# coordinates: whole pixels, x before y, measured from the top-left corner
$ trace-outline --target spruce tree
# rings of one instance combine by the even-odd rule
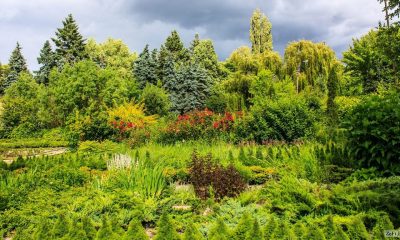
[[[145,230],[142,225],[138,220],[134,219],[129,223],[128,231],[125,234],[123,240],[148,240],[149,238],[146,234]]]
[[[158,227],[157,234],[155,238],[155,240],[179,240],[180,238],[169,216],[170,215],[168,215],[164,213],[161,217],[158,223]]]
[[[262,13],[260,9],[256,9],[253,13],[252,18],[251,16],[250,33],[250,40],[252,44],[252,52],[255,54],[262,53],[268,51],[272,51],[273,47],[272,32],[272,26],[268,18]]]
[[[17,41],[16,47],[13,51],[10,57],[9,62],[9,72],[4,82],[3,88],[4,90],[10,86],[13,82],[17,81],[17,80],[19,76],[22,72],[28,71],[26,61],[22,54],[22,48],[18,42]]]
[[[200,232],[199,231],[196,227],[193,222],[190,222],[185,231],[183,238],[183,240],[200,240],[204,239]]]
[[[211,40],[199,40],[199,42],[197,43],[191,43],[195,45],[194,46],[191,58],[193,62],[197,64],[201,67],[205,69],[210,77],[213,79],[217,79],[218,76],[220,72],[218,60],[218,57],[215,51],[213,43]]]
[[[147,83],[150,83],[156,86],[158,78],[157,73],[156,62],[153,58],[155,54],[154,51],[150,53],[148,44],[146,45],[143,51],[139,55],[138,59],[134,62],[134,76],[135,76],[138,83],[140,89],[144,89]]]
[[[165,84],[166,69],[168,64],[168,57],[170,57],[170,53],[168,51],[164,46],[165,45],[161,45],[160,49],[158,53],[157,60],[157,73],[158,79],[162,81],[163,84]],[[174,64],[172,59],[172,65],[174,68]]]
[[[174,91],[170,92],[171,96],[172,108],[173,110],[182,114],[196,109],[204,109],[206,101],[210,94],[210,79],[204,69],[195,64],[191,64],[191,65],[183,67],[178,71],[177,76],[177,84]]]
[[[164,44],[165,48],[168,52],[172,54],[175,63],[180,64],[186,63],[189,59],[189,53],[187,49],[184,46],[183,42],[182,42],[178,33],[176,30],[173,30],[170,35],[171,36],[168,36]]]
[[[222,219],[220,217],[215,224],[210,230],[208,239],[211,240],[229,240],[230,238],[230,234],[228,229],[226,225]]]
[[[57,61],[58,66],[61,67],[67,63],[72,64],[87,58],[87,55],[85,49],[86,41],[79,32],[79,28],[71,14],[69,14],[67,18],[62,22],[63,26],[62,28],[58,28],[56,33],[56,37],[52,39],[56,47],[55,54]]]
[[[178,91],[180,86],[178,86],[177,78],[177,74],[175,70],[174,64],[172,56],[168,55],[167,55],[163,71],[163,77],[162,82],[163,80],[164,88],[170,93],[174,93]],[[174,104],[176,104],[177,99],[172,99],[171,97],[171,102]]]
[[[46,41],[42,49],[41,50],[39,58],[37,58],[38,63],[41,65],[40,70],[35,72],[37,82],[43,84],[47,85],[49,81],[49,75],[52,69],[57,66],[56,60],[55,58],[55,54],[52,49],[49,41]]]
[[[248,240],[263,240],[264,238],[264,236],[257,219],[255,218],[252,224],[252,226],[245,239]]]
[[[249,233],[252,227],[252,223],[251,218],[249,214],[245,213],[242,217],[233,233],[232,239],[237,240],[242,240],[246,238],[246,237]]]
[[[192,41],[190,46],[189,49],[191,53],[192,54],[193,54],[195,49],[200,43],[200,37],[198,33],[196,33],[194,38],[193,41]]]

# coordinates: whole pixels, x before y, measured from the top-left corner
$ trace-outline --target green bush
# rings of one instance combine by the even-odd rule
[[[386,172],[394,174],[400,174],[400,93],[390,93],[383,96],[372,96],[368,97],[352,111],[348,119],[344,125],[347,130],[347,135],[348,141],[347,145],[358,166],[367,168],[374,167]]]
[[[277,140],[291,142],[312,136],[314,131],[314,121],[312,113],[302,101],[290,101],[284,98],[283,100],[264,104],[260,106],[254,106],[251,110],[250,114],[239,120],[235,126],[235,133],[236,141],[255,141],[258,143],[264,143],[273,140]]]
[[[167,114],[171,106],[171,103],[168,95],[164,89],[153,85],[151,84],[147,84],[142,93],[140,99],[144,104],[145,108],[145,113],[148,115],[154,115],[163,116]]]

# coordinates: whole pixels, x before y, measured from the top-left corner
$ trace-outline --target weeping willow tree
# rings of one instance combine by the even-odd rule
[[[285,50],[284,61],[285,73],[293,79],[298,91],[300,91],[308,86],[314,87],[322,83],[325,87],[329,74],[329,70],[332,63],[336,61],[336,57],[334,51],[324,43],[314,43],[310,41],[302,40],[300,41],[290,43]]]
[[[272,72],[275,76],[280,77],[282,76],[283,71],[283,61],[279,53],[274,51],[267,51],[269,52],[265,52],[256,55],[257,61],[259,64],[259,70],[268,70]]]
[[[257,74],[258,70],[258,64],[256,58],[254,57],[250,48],[246,46],[242,46],[235,50],[234,50],[230,56],[227,61],[226,67],[232,71],[236,72],[240,72],[244,74]]]

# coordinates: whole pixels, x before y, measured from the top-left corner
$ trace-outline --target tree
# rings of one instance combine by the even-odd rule
[[[66,19],[62,22],[63,26],[62,28],[58,28],[56,33],[56,37],[52,39],[56,47],[55,52],[58,66],[61,67],[67,63],[72,64],[87,58],[87,55],[85,49],[85,40],[79,32],[79,29],[72,15],[73,14],[69,14]]]
[[[193,53],[195,48],[199,45],[200,41],[200,37],[198,33],[196,33],[194,38],[190,45],[189,49],[191,53],[192,55]]]
[[[385,19],[387,23],[387,27],[391,26],[390,25],[390,19],[388,5],[388,0],[378,0],[378,2],[382,4],[383,2],[384,4],[383,12],[385,12]]]
[[[178,33],[176,30],[173,30],[170,35],[171,36],[168,36],[164,44],[165,49],[170,53],[172,54],[173,59],[176,64],[180,65],[187,62],[190,58],[188,50],[185,48],[183,42],[182,42]]]
[[[86,45],[86,51],[89,58],[90,59],[98,64],[102,68],[109,68],[114,69],[120,72],[123,76],[130,77],[133,73],[133,63],[137,58],[136,53],[132,53],[127,45],[121,40],[109,38],[105,42],[101,43],[96,43],[95,39],[89,39]]]
[[[185,113],[196,109],[200,109],[204,108],[207,99],[210,93],[210,85],[211,87],[210,79],[207,74],[207,72],[196,64],[191,64],[188,66],[184,66],[178,71],[176,81],[176,86],[171,93],[172,106],[172,110],[181,113]]]
[[[260,9],[256,9],[253,13],[252,18],[251,16],[250,31],[250,40],[252,44],[252,52],[255,54],[262,53],[266,51],[270,51],[273,49],[272,30],[272,25],[266,16],[262,13]]]
[[[390,25],[389,19],[390,20],[394,18],[400,16],[400,0],[378,0],[379,3],[384,3],[384,7],[383,10],[385,13],[385,18],[387,21],[387,27],[391,26]]]
[[[345,72],[362,84],[364,93],[368,93],[375,92],[380,82],[389,82],[389,65],[384,59],[377,47],[378,36],[377,31],[370,31],[369,33],[359,39],[354,39],[352,45],[349,50],[343,53],[343,61],[345,64]]]
[[[251,102],[254,104],[261,104],[265,101],[266,97],[271,97],[269,98],[273,97],[271,96],[274,91],[273,83],[274,79],[274,76],[272,72],[268,70],[262,70],[258,75],[253,81],[251,84],[249,91],[251,93],[252,97]]]
[[[162,83],[164,84],[164,88],[170,93],[176,92],[178,91],[177,80],[177,75],[174,64],[173,59],[171,55],[167,55],[163,71],[163,76]],[[171,99],[172,102],[175,102],[174,99]]]
[[[213,42],[210,40],[198,40],[199,42],[197,43],[193,43],[193,47],[192,60],[196,63],[198,64],[206,70],[207,70],[208,74],[212,79],[216,79],[218,77],[219,73],[218,57],[214,49]]]
[[[138,220],[134,219],[129,223],[129,226],[127,232],[126,232],[124,237],[123,240],[148,240],[149,238],[146,233],[145,230],[142,225]]]
[[[22,49],[18,41],[16,47],[13,51],[11,55],[9,60],[9,64],[8,64],[10,69],[8,74],[4,82],[3,88],[4,90],[10,86],[13,82],[17,81],[17,80],[19,76],[22,72],[28,72],[26,61],[22,54]]]
[[[283,73],[283,61],[279,53],[274,51],[267,51],[260,54],[259,53],[256,57],[259,65],[258,69],[261,70],[268,70],[272,72],[276,76],[279,78]]]
[[[325,87],[329,73],[330,67],[333,62],[337,61],[335,53],[331,48],[324,43],[314,43],[310,41],[302,40],[300,41],[290,43],[285,50],[284,61],[286,75],[290,76],[294,82],[298,92],[299,92],[308,86],[317,87],[317,82],[318,80],[322,81]]]
[[[151,84],[147,84],[142,93],[140,99],[144,104],[145,108],[145,113],[148,115],[154,115],[163,116],[167,114],[171,104],[170,100],[168,95],[163,88],[158,87]]]
[[[85,116],[93,106],[97,112],[104,108],[105,106],[110,107],[117,105],[129,100],[129,89],[127,86],[127,80],[122,79],[118,76],[118,72],[108,69],[102,69],[93,62],[88,60],[79,62],[72,66],[66,65],[61,72],[53,71],[50,77],[49,92],[54,98],[58,112],[59,117],[65,121],[68,116],[78,111]]]
[[[174,226],[168,214],[164,213],[160,218],[158,225],[157,236],[156,234],[155,240],[180,240],[180,237],[176,231]]]
[[[40,87],[33,78],[32,76],[26,73],[22,73],[17,81],[13,83],[10,87],[6,89],[4,97],[2,100],[3,108],[1,118],[1,120],[5,127],[6,131],[10,132],[18,127],[23,131],[29,134],[38,130],[42,127],[42,125],[39,119],[38,115],[40,107],[39,104],[39,97]]]
[[[49,79],[49,75],[52,69],[57,66],[56,60],[55,58],[55,54],[52,49],[51,45],[49,41],[46,41],[42,49],[41,50],[39,58],[36,59],[41,66],[39,70],[40,71],[35,72],[37,82],[46,85],[48,85]]]
[[[240,47],[234,51],[232,53],[228,59],[226,65],[226,67],[232,71],[238,71],[243,74],[253,74],[253,75],[257,74],[258,70],[258,63],[252,52],[250,48],[246,46],[241,46],[243,47]]]
[[[2,65],[0,61],[0,94],[3,94],[4,92],[5,81],[10,71],[10,69],[8,65]]]
[[[140,89],[144,89],[147,83],[153,84],[156,85],[158,80],[156,64],[155,60],[153,58],[153,54],[150,54],[148,45],[146,45],[144,49],[140,54],[138,58],[134,63],[134,76],[135,76],[138,83]]]

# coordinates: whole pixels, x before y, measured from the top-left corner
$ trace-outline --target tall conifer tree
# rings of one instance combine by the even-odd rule
[[[58,28],[56,33],[56,37],[52,39],[56,47],[55,51],[58,65],[62,66],[67,63],[72,64],[76,62],[88,58],[85,49],[86,41],[79,32],[79,28],[71,14],[69,14],[67,18],[62,22],[64,27]]]
[[[189,60],[190,56],[188,50],[185,48],[183,43],[177,31],[173,29],[170,36],[168,36],[164,45],[166,50],[172,54],[175,63],[180,64],[182,64]]]
[[[49,41],[46,41],[42,49],[41,50],[39,58],[36,59],[41,66],[39,70],[40,71],[35,72],[36,74],[36,79],[38,83],[41,83],[47,85],[49,80],[49,75],[52,69],[57,66],[55,56],[55,54],[52,49]]]
[[[26,61],[22,54],[22,48],[18,42],[17,43],[16,47],[13,51],[10,57],[9,61],[9,65],[10,71],[7,76],[4,82],[3,88],[4,90],[10,86],[13,82],[17,81],[18,78],[21,72],[28,71]]]
[[[144,89],[147,83],[150,83],[156,85],[157,83],[158,78],[157,73],[157,68],[156,62],[153,58],[156,54],[156,52],[150,53],[148,44],[146,45],[143,51],[139,56],[137,60],[134,63],[134,76],[135,76],[138,83],[140,89]]]
[[[200,109],[204,108],[206,100],[210,93],[210,79],[207,74],[207,72],[196,64],[190,64],[189,66],[185,66],[180,69],[177,74],[176,82],[176,86],[171,93],[172,109],[175,111],[181,113],[185,113],[196,109]]]

